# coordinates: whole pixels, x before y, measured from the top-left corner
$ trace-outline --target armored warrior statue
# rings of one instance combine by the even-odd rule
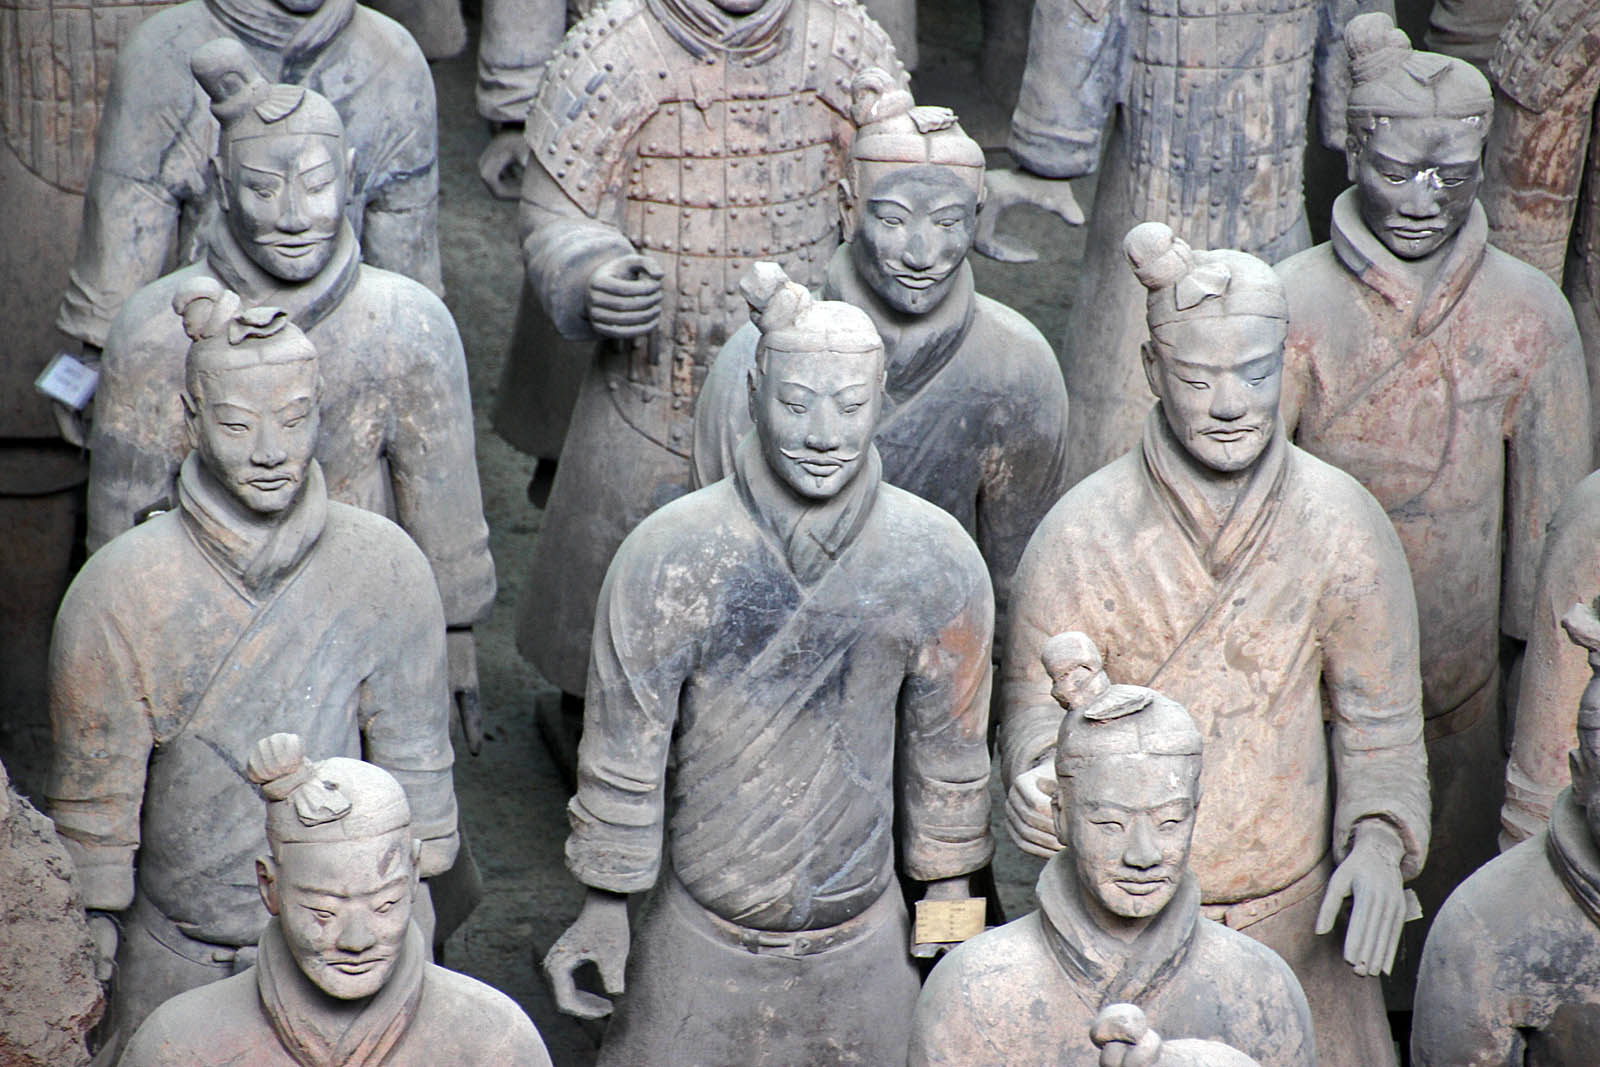
[[[562,335],[599,341],[579,396],[519,613],[519,648],[565,694],[583,693],[596,597],[611,556],[628,532],[651,511],[690,488],[694,404],[710,360],[747,313],[737,281],[758,258],[780,262],[801,285],[819,285],[839,236],[834,186],[843,174],[851,136],[850,84],[857,71],[874,65],[890,70],[897,87],[905,80],[888,39],[852,0],[616,0],[575,26],[549,68],[527,119],[533,161],[525,172],[522,209],[526,277]]]
[[[219,127],[190,73],[190,55],[219,36],[236,38],[271,80],[305,86],[326,96],[341,116],[354,157],[346,212],[367,262],[408,275],[437,291],[441,283],[436,227],[437,195],[435,95],[429,69],[414,41],[398,24],[350,0],[187,0],[142,22],[121,50],[103,110],[75,261],[57,321],[60,330],[94,349],[102,348],[112,319],[130,294],[160,276],[170,262],[191,263],[205,250],[202,220],[217,193],[209,162]]]
[[[1424,41],[1429,50],[1465,60],[1487,74],[1500,32],[1515,11],[1518,0],[1434,0],[1428,19],[1428,28]],[[1573,5],[1575,10],[1584,0]]]
[[[1074,410],[1069,438],[1070,485],[1137,444],[1150,399],[1136,355],[1143,333],[1143,292],[1120,263],[1122,236],[1140,221],[1162,221],[1196,247],[1239,249],[1273,262],[1310,244],[1302,193],[1308,103],[1316,74],[1321,135],[1329,147],[1343,147],[1342,27],[1363,7],[1390,7],[1388,0],[1038,0],[1034,8],[1027,67],[1012,124],[1010,151],[1023,169],[991,178],[991,207],[978,247],[1004,258],[1031,258],[1032,254],[991,237],[1004,205],[1021,199],[1037,202],[1076,222],[1082,217],[1065,180],[1098,171],[1099,180],[1081,273],[1061,359]]]
[[[263,929],[257,965],[243,973],[184,993],[159,1006],[133,1037],[119,1067],[434,1067],[551,1067],[547,1050],[530,1020],[510,998],[479,981],[431,963],[412,906],[423,842],[416,837],[407,791],[382,767],[339,756],[311,762],[299,735],[275,733],[256,742],[243,771],[267,799],[266,853],[255,860],[256,887],[271,917]]]
[[[845,303],[816,302],[774,264],[761,263],[745,283],[763,335],[752,375],[756,430],[740,445],[730,477],[664,506],[630,533],[608,570],[596,619],[577,793],[569,805],[568,867],[588,888],[582,912],[544,961],[563,1011],[592,1016],[609,1012],[611,1003],[573,987],[573,970],[592,959],[611,993],[624,993],[601,1050],[599,1063],[903,1064],[918,986],[901,878],[927,883],[923,899],[970,898],[968,877],[990,857],[987,742],[992,598],[982,557],[954,518],[886,482],[872,438],[882,404],[884,349],[867,315]],[[648,891],[643,909],[630,912],[625,895]]]
[[[1045,866],[1036,890],[1041,909],[963,943],[935,967],[916,1004],[910,1067],[1036,1064],[1083,1067],[1104,1063],[1113,1032],[1126,1039],[1125,1062],[1212,1062],[1180,1059],[1149,1037],[1150,1018],[1165,1036],[1204,1035],[1250,1055],[1237,1057],[1271,1067],[1314,1067],[1317,1061],[1309,1007],[1292,971],[1269,948],[1200,914],[1201,890],[1187,863],[1201,794],[1202,737],[1192,717],[1176,702],[1147,688],[1110,684],[1094,643],[1081,633],[1063,633],[1044,643],[1041,660],[1052,682],[1052,696],[1065,709],[1046,786],[1060,851]]]
[[[474,453],[474,432],[465,358],[453,319],[440,300],[412,279],[363,263],[353,227],[342,210],[354,176],[346,127],[327,98],[297,85],[266,83],[239,43],[224,37],[199,48],[191,62],[222,129],[214,164],[218,211],[204,223],[205,258],[144,287],[130,298],[109,333],[92,442],[88,543],[91,552],[131,527],[150,509],[170,506],[175,479],[187,450],[182,409],[176,399],[183,383],[184,328],[170,312],[174,294],[199,279],[215,279],[251,302],[283,306],[321,353],[321,432],[315,446],[331,498],[391,517],[417,542],[433,568],[450,630],[452,684],[471,746],[479,742],[473,626],[489,613],[496,587]]]
[[[1378,975],[1390,969],[1405,914],[1403,881],[1416,875],[1427,853],[1429,804],[1419,673],[1416,603],[1402,547],[1379,503],[1352,478],[1287,442],[1277,410],[1289,307],[1281,283],[1266,263],[1240,252],[1193,250],[1161,223],[1147,223],[1127,234],[1126,251],[1148,296],[1144,372],[1158,401],[1149,414],[1142,444],[1067,492],[1041,523],[1018,566],[1004,652],[1000,760],[1008,790],[1007,825],[1025,849],[1048,855],[1060,846],[1040,779],[1050,774],[1061,714],[1038,656],[1049,636],[1076,627],[1096,641],[1111,680],[1153,686],[1184,703],[1208,739],[1204,774],[1208,803],[1197,824],[1192,859],[1206,914],[1263,941],[1287,960],[1308,994],[1321,1057],[1329,1064],[1381,1065],[1395,1062]],[[1342,955],[1332,932],[1345,897],[1354,897]]]
[[[1561,291],[1537,270],[1492,247],[1476,196],[1492,110],[1489,82],[1466,61],[1414,50],[1386,15],[1371,12],[1352,20],[1346,31],[1352,82],[1348,111],[1350,188],[1333,206],[1332,240],[1279,264],[1291,307],[1281,420],[1298,445],[1357,478],[1382,503],[1406,550],[1418,601],[1424,712],[1432,773],[1433,849],[1416,886],[1426,914],[1432,914],[1456,885],[1493,855],[1505,755],[1500,728],[1501,644],[1528,638],[1536,570],[1552,515],[1590,464],[1586,378],[1578,334]],[[1408,932],[1411,967],[1420,952],[1424,927]]]
[[[1571,304],[1585,348],[1592,405],[1600,382],[1600,152],[1593,133],[1600,120],[1600,68],[1595,41],[1600,40],[1600,6],[1586,0],[1520,0],[1501,34],[1489,67],[1496,88],[1495,121],[1486,151],[1483,197],[1492,243],[1543,270],[1563,288]],[[1600,409],[1591,407],[1590,432],[1600,434]]]
[[[1593,1062],[1600,1037],[1600,621],[1589,604],[1576,604],[1562,621],[1581,660],[1586,652],[1592,679],[1576,705],[1559,717],[1576,728],[1577,745],[1568,754],[1571,782],[1556,799],[1547,825],[1479,870],[1452,893],[1429,932],[1418,979],[1411,1042],[1412,1062],[1420,1067],[1574,1067]]]
[[[313,751],[364,757],[388,769],[404,784],[422,847],[418,865],[425,879],[450,869],[458,848],[443,613],[427,560],[400,528],[378,515],[329,500],[323,470],[312,454],[319,437],[319,354],[282,309],[241,307],[239,297],[208,277],[192,277],[172,299],[191,340],[181,397],[190,451],[177,480],[178,506],[117,537],[88,559],[60,607],[51,653],[51,710],[57,746],[45,798],[80,880],[102,952],[116,951],[116,974],[109,1011],[114,1044],[166,998],[246,965],[267,917],[253,887],[252,863],[264,844],[256,799],[240,772],[256,739],[276,725],[293,725]]]
[[[832,257],[822,291],[825,299],[846,301],[866,311],[888,348],[887,403],[875,440],[890,482],[946,509],[976,538],[990,567],[1000,627],[1015,565],[1039,520],[1065,489],[1067,397],[1053,353],[1041,333],[1016,311],[975,292],[968,257],[983,201],[983,153],[946,108],[915,107],[910,93],[893,90],[887,73],[868,69],[856,78],[856,131],[846,178],[840,184],[845,242]],[[738,446],[752,426],[747,384],[759,334],[752,323],[735,333],[713,363],[696,410],[694,459],[697,483],[707,485],[731,471]]]

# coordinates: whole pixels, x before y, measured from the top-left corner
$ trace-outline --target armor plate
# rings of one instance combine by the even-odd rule
[[[1489,67],[1499,89],[1527,110],[1538,113],[1547,109],[1581,77],[1600,69],[1600,7],[1591,0],[1558,0],[1542,3],[1522,2],[1503,30]]]
[[[1132,22],[1126,109],[1134,217],[1166,222],[1199,247],[1260,249],[1289,232],[1300,221],[1306,128],[1305,87],[1311,79],[1317,28],[1316,0],[1142,0]]]

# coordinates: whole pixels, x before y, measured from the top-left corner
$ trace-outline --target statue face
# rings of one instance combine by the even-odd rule
[[[1159,913],[1173,897],[1185,872],[1196,815],[1199,760],[1193,757],[1155,756],[1117,756],[1092,761],[1062,782],[1054,808],[1058,836],[1071,852],[1084,894],[1115,916],[1145,920]]]
[[[185,394],[184,403],[190,441],[203,462],[234,497],[253,511],[269,515],[287,510],[297,498],[316,445],[319,425],[317,364],[314,359],[202,371],[195,396]]]
[[[338,139],[320,135],[287,135],[250,138],[232,144],[228,153],[226,210],[230,229],[250,259],[271,276],[290,282],[302,282],[317,276],[332,258],[347,195],[346,165]]]
[[[882,396],[883,354],[879,351],[862,353],[809,352],[805,353],[767,352],[765,369],[752,372],[752,415],[767,464],[779,478],[800,496],[822,501],[839,493],[858,473],[876,427]]]
[[[332,843],[295,843],[281,845],[273,874],[269,911],[274,898],[284,937],[299,967],[314,984],[333,997],[347,1000],[370,997],[384,985],[402,948],[410,922],[416,879],[410,830],[402,829],[367,839]]]
[[[1160,343],[1147,343],[1144,350],[1145,372],[1152,391],[1160,399],[1164,417],[1175,436],[1198,462],[1220,472],[1238,472],[1252,467],[1270,442],[1278,415],[1286,325],[1282,321],[1259,316],[1237,315],[1181,321],[1160,327]]]
[[[925,165],[900,169],[884,176],[867,193],[865,203],[857,206],[851,242],[852,258],[859,274],[883,300],[896,310],[909,315],[923,314],[938,306],[948,293],[974,239],[978,207],[978,192],[944,167]]]
[[[1379,122],[1363,145],[1352,140],[1351,178],[1356,182],[1362,220],[1383,245],[1398,258],[1410,260],[1426,257],[1445,244],[1468,218],[1483,176],[1481,162],[1485,133],[1484,126],[1457,119],[1397,118]]]

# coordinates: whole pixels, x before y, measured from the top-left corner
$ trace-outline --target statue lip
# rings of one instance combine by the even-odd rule
[[[1248,427],[1229,427],[1217,429],[1205,429],[1200,431],[1202,435],[1231,444],[1257,431],[1254,426]]]
[[[293,483],[294,478],[288,474],[279,475],[261,476],[245,480],[249,484],[264,491],[273,491]]]
[[[307,254],[331,240],[332,236],[323,236],[299,237],[285,240],[268,240],[259,242],[262,246],[270,248],[287,257],[298,258]]]
[[[365,974],[386,961],[387,957],[381,956],[363,959],[327,961],[327,965],[348,975],[360,975]]]
[[[938,284],[949,276],[949,272],[942,274],[912,273],[892,272],[892,277],[901,285],[914,290],[926,290]]]
[[[1390,233],[1403,239],[1412,240],[1420,240],[1430,238],[1442,232],[1443,228],[1438,226],[1417,227],[1392,225],[1388,228]]]
[[[1143,879],[1120,878],[1114,880],[1118,887],[1130,895],[1139,896],[1149,895],[1169,884],[1171,880],[1165,877],[1147,880]]]

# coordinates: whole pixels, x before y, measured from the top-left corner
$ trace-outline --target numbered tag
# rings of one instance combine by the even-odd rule
[[[915,941],[922,944],[946,944],[963,942],[985,930],[986,902],[982,897],[946,900],[920,900],[916,901]]]
[[[57,352],[34,382],[37,391],[77,411],[82,411],[92,398],[98,385],[99,373],[97,369],[82,362],[75,356],[66,352]]]

